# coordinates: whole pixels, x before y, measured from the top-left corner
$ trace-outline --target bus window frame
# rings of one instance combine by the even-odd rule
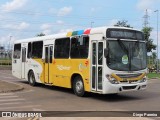
[[[82,35],[80,36],[75,36],[71,37],[70,41],[71,39],[70,46],[70,58],[73,59],[88,59],[89,55],[89,49],[90,45],[89,41],[90,43],[90,39],[89,35]],[[87,53],[88,51],[87,57],[73,57],[71,56],[72,48],[72,39],[79,39],[80,37],[85,38],[83,37],[88,37],[88,50]]]

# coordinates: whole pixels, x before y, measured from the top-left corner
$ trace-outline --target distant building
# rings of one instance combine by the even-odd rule
[[[4,47],[0,46],[0,51],[5,49],[4,48]]]
[[[2,46],[0,46],[0,58],[3,58],[5,54],[5,48]]]

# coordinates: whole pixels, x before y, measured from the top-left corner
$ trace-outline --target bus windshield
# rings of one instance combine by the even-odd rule
[[[147,65],[146,60],[146,46],[145,42],[141,41],[131,41],[113,40],[109,40],[107,44],[109,52],[108,53],[107,60],[107,64],[110,69],[122,71],[135,71],[145,69]]]

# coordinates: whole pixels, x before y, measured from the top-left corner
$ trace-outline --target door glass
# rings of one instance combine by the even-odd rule
[[[92,68],[92,88],[96,89],[95,88],[95,84],[96,74],[96,67],[94,65]]]
[[[48,63],[48,47],[45,47],[45,63]]]
[[[101,65],[102,65],[103,55],[103,44],[104,43],[100,42],[98,44],[98,64]]]
[[[53,51],[53,46],[50,46],[50,63],[52,63]]]
[[[102,71],[103,67],[102,65],[103,63],[103,42],[96,42],[92,43],[92,89],[98,91],[98,90],[101,91],[102,89],[102,77],[103,69]]]
[[[92,52],[92,64],[95,65],[96,63],[96,43],[93,43]]]
[[[98,89],[102,89],[102,67],[98,67]]]
[[[26,62],[26,48],[22,48],[22,62]]]

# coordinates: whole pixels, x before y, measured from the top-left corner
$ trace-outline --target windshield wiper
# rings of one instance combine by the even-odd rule
[[[129,62],[129,69],[131,72],[131,55],[129,53],[129,49],[127,49],[127,48],[124,44],[120,39],[117,39],[118,42],[120,46],[127,54]],[[130,47],[129,46],[129,48],[130,48]]]
[[[124,44],[120,39],[117,39],[120,46],[127,54],[128,56],[129,51],[128,50]]]

